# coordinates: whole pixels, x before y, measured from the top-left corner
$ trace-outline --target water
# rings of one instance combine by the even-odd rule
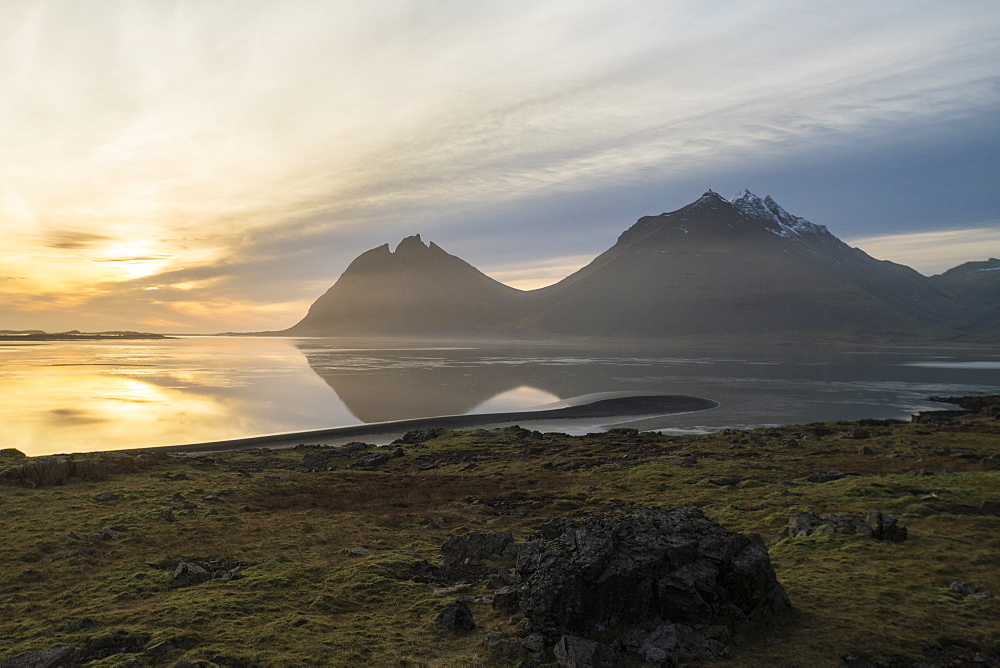
[[[381,344],[329,339],[189,337],[165,340],[52,342],[34,344],[0,343],[0,420],[3,426],[1,447],[15,447],[31,455],[169,445],[431,416],[523,410],[593,393],[692,394],[721,402],[713,411],[618,422],[608,420],[537,426],[579,433],[621,424],[676,433],[841,419],[906,417],[914,411],[945,407],[926,400],[930,396],[1000,392],[1000,348],[783,346],[744,348],[617,345],[602,347],[562,344]]]

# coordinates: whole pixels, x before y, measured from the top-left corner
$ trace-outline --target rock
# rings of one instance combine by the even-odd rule
[[[898,524],[898,516],[891,514],[884,514],[877,510],[871,510],[868,515],[866,522],[871,531],[871,536],[878,540],[884,540],[894,542],[902,542],[906,540],[908,532],[906,528]]]
[[[828,482],[842,479],[846,477],[846,474],[837,470],[831,470],[827,471],[810,473],[806,477],[809,482],[818,483]]]
[[[523,661],[530,658],[534,652],[527,649],[523,640],[519,639],[509,639],[496,636],[491,636],[486,639],[484,644],[487,649],[500,657],[515,661],[521,661],[521,666],[525,665]]]
[[[180,562],[173,572],[173,579],[182,581],[186,584],[199,584],[212,579],[212,573],[200,565],[194,562]]]
[[[563,635],[553,648],[553,652],[559,666],[565,668],[597,668],[607,666],[613,666],[618,660],[617,652],[608,646],[598,642],[574,636]]]
[[[84,646],[81,659],[88,662],[124,653],[133,654],[141,652],[152,636],[148,634],[134,634],[124,631],[114,631],[114,632],[93,636],[87,640]],[[119,661],[116,665],[122,665]]]
[[[696,507],[684,507],[671,510],[645,509],[631,515],[597,516],[576,523],[560,516],[548,521],[534,538],[522,545],[515,570],[521,581],[519,608],[528,621],[528,631],[540,633],[551,642],[563,636],[606,639],[615,628],[624,630],[659,620],[703,627],[721,620],[736,621],[779,611],[789,605],[788,597],[776,578],[766,551],[747,537],[728,531],[705,517]]]
[[[346,556],[359,557],[371,556],[376,553],[364,547],[358,546],[346,548],[342,551]]]
[[[90,540],[93,542],[120,540],[124,537],[122,533],[111,528],[105,528],[98,534],[93,535]]]
[[[444,555],[443,566],[448,567],[460,564],[480,564],[486,560],[497,560],[507,562],[513,562],[517,557],[519,547],[510,532],[500,532],[496,533],[471,533],[461,536],[452,536],[446,539],[441,549]]]
[[[121,499],[122,495],[109,491],[105,491],[96,497],[96,501],[104,503]]]
[[[983,599],[992,597],[992,593],[984,587],[959,579],[952,582],[949,586],[949,591],[960,595],[966,599]]]
[[[83,617],[69,623],[66,628],[71,631],[76,631],[89,629],[97,626],[99,624],[91,618]]]
[[[437,617],[435,621],[451,631],[471,631],[476,627],[475,622],[468,604],[460,600],[452,603],[442,610]]]
[[[406,432],[398,441],[405,444],[420,444],[438,437],[445,431],[440,428],[431,428],[427,429],[419,429]]]
[[[0,471],[0,483],[14,484],[32,488],[47,486],[64,485],[72,480],[99,481],[106,479],[109,475],[119,473],[133,473],[152,465],[152,458],[146,455],[131,455],[123,453],[89,453],[78,455],[56,455],[22,459],[18,458],[23,464]]]
[[[347,469],[360,470],[373,469],[386,463],[395,458],[401,457],[406,454],[402,449],[397,447],[391,450],[363,454],[358,456],[352,464],[348,465]]]
[[[628,428],[621,427],[617,428],[613,428],[609,429],[606,433],[610,435],[617,435],[624,436],[635,437],[639,435],[639,430],[635,428]]]
[[[174,516],[173,509],[169,507],[160,510],[160,516],[168,522],[174,522],[177,520]]]
[[[75,668],[81,665],[76,647],[64,646],[57,648],[24,654],[0,661],[0,668]]]
[[[818,532],[827,535],[838,533],[845,534],[860,534],[879,540],[886,540],[894,542],[901,542],[907,539],[907,529],[899,524],[897,516],[872,510],[865,520],[845,513],[832,513],[821,516],[811,512],[798,514],[790,517],[788,524],[779,535],[776,540],[788,537],[802,537],[814,535]]]
[[[240,565],[228,570],[222,575],[221,579],[226,582],[243,578],[243,566]]]
[[[669,623],[660,626],[645,639],[638,652],[646,662],[655,665],[676,665],[686,655],[693,655],[703,659],[712,660],[726,658],[729,653],[726,647],[717,640],[706,638],[703,634],[684,624]]]
[[[440,528],[445,525],[447,521],[446,518],[440,516],[436,516],[427,519],[425,523],[428,527],[433,528]]]
[[[517,583],[516,580],[506,571],[498,571],[491,575],[488,580],[488,585],[495,590]]]
[[[303,471],[312,472],[324,471],[329,469],[329,461],[339,453],[327,450],[323,451],[306,452],[303,456],[302,464],[301,464]]]
[[[492,605],[494,609],[501,610],[507,610],[516,608],[519,600],[519,586],[515,585],[511,585],[497,589],[494,593]]]

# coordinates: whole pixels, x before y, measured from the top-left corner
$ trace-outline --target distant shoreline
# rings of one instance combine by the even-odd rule
[[[107,332],[87,333],[74,331],[59,333],[49,333],[38,331],[31,331],[27,332],[6,332],[0,333],[0,341],[7,342],[13,341],[17,342],[26,341],[30,342],[45,341],[108,340],[118,340],[169,339],[174,337],[162,334],[139,332]]]
[[[645,395],[602,399],[579,405],[544,410],[458,415],[417,418],[257,436],[198,443],[112,450],[116,452],[156,452],[197,453],[233,450],[255,447],[284,448],[308,441],[329,445],[339,445],[361,437],[388,442],[411,430],[425,428],[459,429],[495,427],[521,422],[549,421],[625,417],[645,415],[664,415],[699,412],[719,407],[719,402],[706,398],[684,395]]]

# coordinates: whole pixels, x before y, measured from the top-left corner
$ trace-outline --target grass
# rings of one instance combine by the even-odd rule
[[[873,508],[899,515],[911,538],[900,544],[841,534],[783,539],[770,546],[771,559],[795,609],[746,631],[730,665],[838,665],[844,655],[917,657],[937,646],[959,644],[994,653],[1000,648],[1000,598],[964,599],[948,590],[949,583],[960,578],[1000,594],[1000,516],[974,514],[985,501],[1000,501],[1000,422],[995,418],[968,415],[946,424],[875,424],[835,423],[691,436],[622,433],[584,436],[540,435],[517,429],[444,433],[371,472],[347,469],[354,455],[331,457],[328,472],[301,472],[302,450],[247,450],[215,455],[153,457],[150,468],[101,480],[32,489],[0,485],[0,659],[63,645],[96,646],[116,633],[135,639],[147,652],[111,654],[89,665],[172,665],[179,660],[219,666],[418,665],[508,665],[482,648],[486,636],[516,634],[520,620],[485,605],[472,605],[478,628],[467,635],[452,634],[433,622],[438,612],[459,595],[490,596],[485,584],[447,593],[411,579],[413,562],[440,560],[440,545],[448,536],[473,531],[510,531],[520,540],[551,514],[605,512],[634,505],[671,506],[692,503],[727,528],[771,540],[796,512],[865,514]],[[244,562],[243,579],[186,585],[172,578],[177,562],[214,559]],[[849,475],[830,482],[808,482],[808,473],[835,469]],[[89,540],[108,526],[119,528],[119,540]],[[0,468],[30,461],[0,450]],[[344,550],[362,546],[374,554],[354,557]],[[122,495],[115,501],[96,500],[105,490]],[[172,506],[173,523],[160,513]]]

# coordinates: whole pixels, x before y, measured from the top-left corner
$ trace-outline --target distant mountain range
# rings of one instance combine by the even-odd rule
[[[873,258],[841,241],[824,227],[788,213],[769,196],[763,199],[745,190],[730,201],[711,191],[678,211],[640,218],[616,243],[586,266],[556,284],[538,290],[522,291],[503,285],[432,243],[426,246],[419,235],[405,238],[393,253],[387,244],[360,255],[296,326],[277,334],[296,336],[422,336],[433,335],[561,336],[651,338],[691,337],[819,338],[843,340],[954,339],[972,341],[1000,341],[1000,259],[968,263],[929,278],[906,266]]]

